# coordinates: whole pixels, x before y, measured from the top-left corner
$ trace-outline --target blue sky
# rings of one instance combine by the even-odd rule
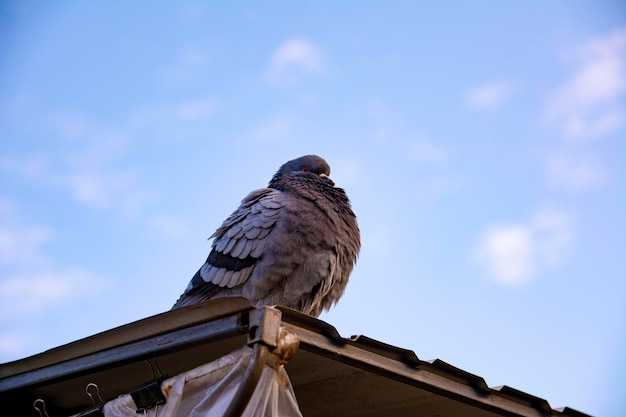
[[[168,310],[209,253],[208,237],[249,191],[265,186],[282,162],[311,152],[325,157],[332,167],[331,177],[348,192],[362,231],[362,251],[343,299],[323,318],[347,337],[358,333],[414,351],[422,360],[437,358],[485,378],[489,386],[507,385],[548,400],[553,408],[567,406],[595,415],[616,416],[625,413],[626,336],[625,237],[626,6],[624,2],[585,1],[361,2],[7,2],[0,9],[0,362],[14,360]]]

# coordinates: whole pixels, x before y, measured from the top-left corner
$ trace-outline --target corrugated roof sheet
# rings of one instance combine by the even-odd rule
[[[363,417],[386,416],[484,416],[507,415],[538,416],[587,416],[581,412],[568,408],[553,409],[546,400],[509,387],[489,387],[484,379],[439,360],[423,361],[411,350],[400,348],[363,336],[344,338],[330,324],[289,309],[277,307],[282,314],[281,324],[296,333],[300,339],[300,349],[286,367],[302,412],[306,416],[358,416]],[[165,313],[119,327],[22,360],[0,365],[0,401],[11,403],[17,408],[32,411],[32,401],[40,397],[46,400],[51,415],[61,415],[80,411],[91,404],[83,389],[90,382],[97,382],[106,401],[129,391],[148,380],[151,371],[145,361],[158,359],[158,368],[172,375],[213,360],[245,344],[252,308],[246,300],[237,298],[210,301],[186,308]]]
[[[588,415],[568,407],[553,409],[546,400],[507,386],[489,387],[483,378],[453,366],[439,359],[424,361],[419,359],[414,351],[397,347],[363,336],[355,336],[351,338],[342,338],[335,329],[329,324],[278,306],[283,312],[283,320],[289,323],[296,323],[300,329],[305,329],[330,339],[335,346],[338,361],[347,362],[351,361],[341,357],[341,351],[347,346],[353,346],[362,351],[370,352],[380,358],[386,358],[398,363],[392,369],[378,372],[390,378],[400,378],[405,382],[435,393],[488,410],[501,414],[534,415],[586,416]],[[323,344],[317,339],[304,348],[318,351]],[[379,360],[367,360],[368,364],[374,367],[382,362]],[[434,380],[433,375],[441,376],[441,380]],[[456,382],[460,386],[453,386],[452,381]],[[295,390],[297,385],[291,378]],[[398,366],[400,363],[408,367]],[[477,415],[475,410],[471,415]],[[466,391],[463,387],[471,389]]]

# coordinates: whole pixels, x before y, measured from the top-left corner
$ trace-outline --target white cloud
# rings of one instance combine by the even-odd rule
[[[44,244],[52,240],[53,234],[49,229],[42,227],[28,227],[6,226],[0,228],[0,265],[36,265],[44,263],[45,259],[40,252],[40,247]]]
[[[551,185],[570,192],[584,192],[602,185],[606,181],[607,173],[605,167],[598,161],[587,154],[562,153],[553,154],[545,159],[545,166],[548,183]]]
[[[15,222],[15,216],[18,212],[16,205],[11,201],[7,199],[0,199],[0,263],[1,271],[6,274],[7,271],[16,267],[41,268],[45,267],[49,264],[49,260],[42,252],[42,246],[54,240],[54,234],[49,228],[41,226],[22,226]]]
[[[85,294],[99,292],[106,284],[106,280],[90,272],[80,268],[70,268],[68,269],[56,269],[48,271],[24,272],[8,277],[3,278],[0,282],[0,305],[2,305],[3,317],[6,321],[8,315],[38,314],[53,306],[56,306]]]
[[[73,124],[72,117],[65,116],[54,118],[54,125],[66,140],[61,151],[52,151],[45,155],[34,155],[27,157],[5,157],[0,160],[0,169],[30,181],[35,184],[41,186],[68,190],[73,198],[79,203],[102,209],[114,209],[126,214],[135,214],[144,208],[155,196],[141,183],[139,174],[137,170],[118,166],[119,162],[127,153],[129,146],[128,134],[113,130],[103,129],[82,121],[80,134],[75,131],[67,132],[67,124]],[[188,116],[197,116],[203,108],[196,107],[187,109]]]
[[[127,215],[135,215],[143,210],[147,203],[156,197],[140,185],[139,176],[136,171],[128,169],[124,170],[108,168],[104,166],[82,164],[72,167],[64,172],[52,173],[49,178],[54,186],[68,188],[75,200],[88,206],[104,209],[113,209]]]
[[[94,169],[76,169],[71,172],[58,176],[57,179],[60,185],[68,187],[77,201],[101,208],[106,208],[116,204],[123,205],[130,208],[133,204],[126,199],[131,199],[135,189],[137,189],[136,180],[136,175],[132,172],[128,171],[124,172],[110,172]]]
[[[488,227],[481,238],[480,247],[481,256],[486,263],[493,277],[499,282],[505,284],[512,284],[522,282],[527,280],[535,274],[532,256],[533,247],[532,232],[529,227],[523,225],[511,224],[499,224]]]
[[[513,84],[509,82],[491,82],[469,89],[466,95],[466,101],[470,107],[483,111],[489,111],[494,110],[502,106],[507,99],[509,99],[516,89]]]
[[[528,282],[546,270],[557,266],[565,260],[574,238],[571,216],[561,211],[553,209],[543,209],[535,213],[529,221],[524,223],[493,224],[487,227],[480,237],[477,247],[476,256],[478,262],[485,266],[490,276],[495,282],[505,285],[520,285]]]
[[[323,73],[326,66],[321,51],[314,44],[309,41],[304,39],[294,38],[283,42],[274,52],[269,63],[268,74],[271,81],[279,83],[292,83],[306,75]]]
[[[54,261],[44,253],[43,246],[53,241],[53,234],[50,229],[40,226],[18,226],[13,218],[14,213],[8,213],[7,217],[2,218],[4,224],[0,225],[0,265],[2,273],[0,275],[0,320],[6,320],[14,315],[31,314],[37,314],[54,305],[59,305],[63,302],[89,292],[100,290],[108,281],[80,267],[63,267],[56,265]]]
[[[598,137],[613,132],[622,126],[626,118],[626,111],[620,101],[626,91],[626,27],[605,36],[588,41],[566,53],[566,58],[577,64],[573,74],[554,92],[547,105],[544,116],[547,122],[561,130],[565,136],[575,138],[589,138]]]

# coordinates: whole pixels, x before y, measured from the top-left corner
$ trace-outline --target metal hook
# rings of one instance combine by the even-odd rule
[[[49,417],[49,415],[46,410],[45,405],[45,401],[42,399],[36,399],[33,404],[33,408],[39,412],[40,417]],[[41,402],[43,410],[43,412],[42,414],[42,410],[39,409],[37,405],[40,401]]]
[[[149,360],[145,359],[147,360],[144,360],[150,367],[152,374],[153,379],[155,379],[156,378],[154,368],[152,364]]]
[[[97,396],[98,396],[99,402],[100,403],[104,402],[103,401],[99,391],[99,387],[94,383],[90,383],[86,385],[85,391],[90,398],[94,406],[95,405],[97,404],[92,394],[89,392],[89,388],[91,387],[95,387]]]
[[[158,373],[158,376],[161,377],[162,375],[162,373],[159,367],[158,362],[158,358],[155,358],[154,361],[154,363]]]
[[[156,379],[157,377],[155,371],[155,366],[158,373],[158,376],[161,377],[162,375],[162,373],[158,365],[158,358],[155,358],[154,361],[154,366],[149,360],[145,360],[145,361],[150,367],[152,374],[153,379]]]

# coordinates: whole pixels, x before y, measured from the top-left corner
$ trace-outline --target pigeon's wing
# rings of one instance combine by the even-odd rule
[[[270,235],[283,209],[280,191],[268,188],[263,188],[252,192],[243,200],[239,208],[229,216],[210,238],[213,238],[212,249],[205,263],[194,276],[183,294],[175,304],[174,309],[192,304],[211,298],[219,292],[228,289],[232,289],[231,294],[237,295],[235,289],[242,285],[249,277],[263,254],[271,239]]]

